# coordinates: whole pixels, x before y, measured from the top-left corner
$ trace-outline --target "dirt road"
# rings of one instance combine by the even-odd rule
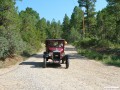
[[[48,65],[48,67],[46,68],[42,68],[42,64],[43,60],[42,57],[42,53],[38,53],[38,54],[19,64],[11,67],[11,68],[0,69],[0,90],[120,90],[120,68],[112,66],[108,66],[103,64],[102,63],[91,60],[89,60],[77,54],[77,53],[74,47],[70,45],[66,46],[66,54],[68,54],[70,59],[70,65],[69,69],[65,69],[65,65],[57,66],[59,65]]]

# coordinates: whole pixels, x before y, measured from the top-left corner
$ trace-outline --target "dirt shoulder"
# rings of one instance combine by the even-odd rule
[[[100,62],[95,62],[97,61],[87,59],[84,57],[77,54],[77,52],[73,46],[69,45],[67,45],[65,51],[69,56],[70,61],[70,65],[69,69],[65,69],[65,65],[63,63],[61,66],[53,65],[48,65],[48,67],[46,68],[41,67],[43,66],[42,61],[43,63],[42,53],[44,52],[41,52],[35,55],[27,60],[9,68],[0,69],[0,90],[120,90],[120,68],[113,66],[109,66],[105,65]]]

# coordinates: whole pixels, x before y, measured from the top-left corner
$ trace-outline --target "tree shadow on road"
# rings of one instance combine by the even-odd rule
[[[26,61],[22,62],[18,65],[29,65],[31,69],[32,68],[43,68],[44,64],[43,62],[29,61]],[[47,63],[47,67],[45,68],[61,68],[61,65],[57,63],[53,63],[48,61]],[[43,54],[35,54],[33,55],[32,55],[31,59],[33,57],[38,59],[43,59]],[[42,60],[40,60],[40,61],[41,61]]]
[[[22,62],[18,65],[29,65],[31,69],[32,68],[43,68],[43,62],[36,62],[32,61],[34,62],[28,61],[24,62]],[[59,69],[57,68],[61,69],[64,68],[60,66],[62,65],[58,63],[53,63],[47,62],[46,68],[54,68]]]
[[[19,64],[20,65],[30,65],[31,68],[42,68],[43,66],[43,62],[30,61],[28,60],[26,61],[24,61]],[[35,58],[42,59],[43,58],[43,54],[35,54],[31,56],[31,58]]]
[[[43,54],[36,54],[32,55],[32,57],[39,58],[41,58],[39,59],[43,58]]]
[[[77,53],[77,51],[75,47],[67,47],[66,46],[65,51],[69,51],[70,53],[68,55],[70,60],[77,59],[82,59],[86,57],[84,56],[83,56]],[[74,51],[75,51],[75,52],[74,53]]]
[[[41,62],[36,62],[32,61],[34,62],[30,61],[25,61],[27,62],[22,62],[18,65],[30,65],[31,68],[42,68],[43,67],[43,63]]]
[[[65,51],[76,51],[76,49],[74,48],[65,47]]]
[[[77,59],[84,59],[86,57],[84,56],[79,55],[81,54],[75,53],[71,53],[69,54],[69,58],[70,60]]]
[[[57,68],[61,67],[61,65],[57,63],[55,63],[47,62],[47,68]],[[43,60],[43,54],[36,54],[31,57],[40,58],[41,59],[42,58]],[[43,62],[37,62],[40,63],[40,67],[43,67]],[[33,66],[37,66],[39,65],[35,65]]]

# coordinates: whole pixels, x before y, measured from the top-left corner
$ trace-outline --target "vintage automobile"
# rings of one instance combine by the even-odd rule
[[[43,64],[45,69],[47,65],[46,66],[47,62],[47,60],[48,62],[50,58],[52,61],[52,63],[57,63],[62,64],[60,63],[65,64],[67,65],[65,65],[67,70],[68,66],[69,68],[69,62],[68,55],[65,55],[64,49],[66,42],[64,39],[46,39],[45,43],[46,47],[45,45],[46,49],[46,50],[43,54]]]

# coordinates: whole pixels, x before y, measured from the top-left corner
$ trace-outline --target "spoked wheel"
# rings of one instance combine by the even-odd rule
[[[62,59],[62,64],[65,64],[66,60],[66,56],[65,55]]]
[[[46,68],[46,58],[44,58],[43,63],[43,67]]]
[[[64,59],[62,59],[62,64],[64,64]]]
[[[66,55],[66,69],[70,68],[69,67],[69,62],[68,55]]]

